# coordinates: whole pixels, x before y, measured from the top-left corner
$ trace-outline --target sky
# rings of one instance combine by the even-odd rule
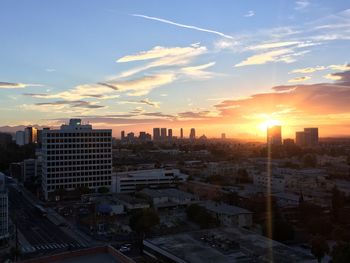
[[[226,137],[251,139],[264,137],[268,123],[282,124],[283,137],[294,137],[295,131],[308,127],[319,127],[320,136],[339,136],[350,135],[350,6],[349,0],[337,0],[329,1],[315,0],[233,1],[229,0],[155,1],[105,1],[76,1],[1,0],[0,8],[0,126],[35,125],[56,127],[73,117],[78,117],[98,128],[112,128],[115,136],[119,136],[121,130],[128,132],[151,131],[154,126],[172,128],[176,137],[182,126],[187,136],[191,127],[195,127],[198,135],[204,134],[208,137],[220,137],[221,133],[226,133]]]

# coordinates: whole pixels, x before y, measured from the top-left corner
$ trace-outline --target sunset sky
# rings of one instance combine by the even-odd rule
[[[121,130],[138,132],[144,130],[151,132],[152,127],[166,127],[174,129],[174,135],[178,135],[180,127],[184,128],[187,136],[191,127],[195,127],[198,135],[205,134],[209,137],[219,137],[223,131],[228,137],[243,138],[260,138],[265,136],[266,123],[274,121],[283,125],[283,137],[293,137],[296,130],[311,126],[320,127],[320,136],[350,135],[350,54],[350,1],[327,1],[316,0],[254,1],[194,1],[77,1],[1,0],[0,6],[0,125],[43,125],[57,126],[72,117],[80,117],[98,127],[112,128],[116,137]]]

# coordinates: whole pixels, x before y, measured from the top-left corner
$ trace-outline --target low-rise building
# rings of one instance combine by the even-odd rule
[[[231,176],[235,174],[236,174],[238,167],[236,163],[224,162],[210,162],[207,164],[206,175],[209,176],[217,175],[224,176]]]
[[[223,203],[218,203],[210,201],[206,202],[200,205],[204,207],[205,207],[209,213],[210,213],[219,221],[222,226],[229,227],[235,226],[242,227],[247,227],[247,228],[251,227],[253,223],[252,220],[252,212],[248,210],[235,206],[230,205]]]
[[[177,169],[152,169],[150,170],[142,170],[122,172],[118,172],[112,176],[112,191],[119,193],[132,193],[140,190],[145,187],[165,187],[174,186],[179,183],[186,181],[188,175],[182,173]]]
[[[150,208],[150,205],[146,200],[129,195],[125,194],[119,194],[115,196],[118,201],[119,202],[124,205],[125,209],[129,211],[134,210],[141,209]]]
[[[199,199],[196,195],[179,190],[174,188],[160,189],[152,189],[146,188],[140,192],[146,195],[150,198],[152,199],[153,205],[157,206],[161,206],[164,207],[164,204],[169,204],[169,206],[180,205],[188,205],[199,201]]]
[[[292,248],[276,241],[271,240],[267,238],[242,228],[219,228],[215,229],[205,230],[184,233],[147,239],[143,240],[143,252],[157,262],[190,263],[212,262],[219,263],[254,262],[271,262],[273,257],[273,262],[286,263],[295,262],[314,263],[318,262],[312,255]]]

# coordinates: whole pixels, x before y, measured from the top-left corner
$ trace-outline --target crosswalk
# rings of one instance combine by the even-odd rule
[[[39,251],[52,250],[65,249],[69,248],[76,249],[87,247],[87,244],[73,243],[51,243],[47,244],[43,244],[31,245],[27,245],[21,246],[21,249],[22,253],[31,253]]]

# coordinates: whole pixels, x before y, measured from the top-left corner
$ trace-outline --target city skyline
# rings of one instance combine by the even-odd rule
[[[181,12],[182,6],[154,1],[139,4],[108,1],[97,3],[63,1],[47,4],[35,0],[21,5],[6,1],[0,5],[4,13],[0,20],[4,24],[10,21],[12,27],[5,28],[1,38],[2,46],[0,72],[1,126],[32,125],[58,127],[67,119],[76,117],[92,123],[98,128],[111,128],[115,137],[122,130],[144,131],[151,132],[153,127],[171,127],[177,132],[182,126],[186,131],[195,126],[199,134],[205,134],[209,137],[219,137],[223,130],[229,138],[264,138],[267,125],[272,122],[277,122],[285,128],[284,133],[286,137],[294,137],[295,132],[310,124],[319,127],[321,137],[349,135],[350,131],[348,120],[350,115],[349,92],[350,68],[347,54],[349,39],[350,10],[347,1],[320,2],[316,1],[297,1],[239,2],[224,1],[214,4],[208,1],[201,2],[201,13],[197,12],[196,1],[187,3],[186,12]],[[14,11],[19,15],[15,19],[11,16]],[[274,10],[278,6],[277,12],[272,13],[265,10]]]

